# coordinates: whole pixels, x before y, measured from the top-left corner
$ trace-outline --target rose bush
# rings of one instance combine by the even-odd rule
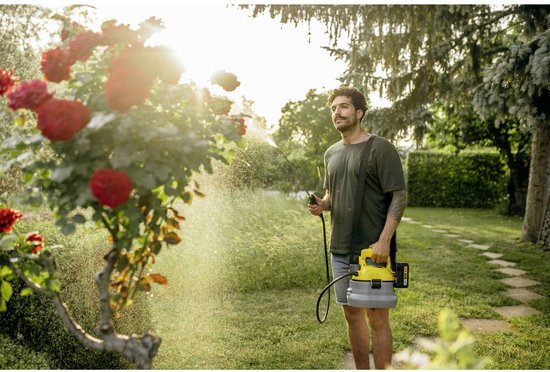
[[[239,140],[247,129],[243,118],[229,115],[231,102],[191,83],[178,84],[185,69],[169,48],[145,44],[153,32],[163,28],[159,20],[152,18],[140,24],[137,30],[113,21],[105,22],[97,34],[73,23],[63,28],[61,44],[43,53],[41,63],[44,79],[25,82],[13,81],[12,73],[0,69],[0,95],[7,95],[7,105],[13,110],[29,110],[37,116],[37,127],[33,133],[7,139],[0,149],[10,160],[4,165],[4,169],[17,162],[22,168],[28,185],[25,199],[26,203],[46,203],[54,213],[56,223],[65,235],[73,232],[76,225],[91,220],[108,231],[112,248],[105,256],[106,266],[96,277],[100,295],[101,320],[98,327],[103,343],[79,331],[72,331],[81,341],[92,348],[122,352],[139,367],[149,367],[160,341],[151,335],[118,337],[110,321],[113,314],[131,303],[136,291],[148,291],[152,283],[166,284],[168,280],[160,273],[152,273],[154,259],[164,247],[180,242],[179,229],[183,218],[178,202],[190,204],[194,196],[202,196],[199,185],[192,181],[193,172],[212,171],[211,162],[215,159],[225,161],[226,145]],[[36,232],[25,236],[5,235],[0,246],[0,269],[26,277],[26,283],[34,289],[47,291],[57,305],[59,288],[49,248],[43,250],[44,242]],[[213,82],[230,92],[240,84],[232,73],[218,72]],[[9,231],[19,215],[9,209],[1,209],[0,222],[3,230]],[[32,275],[17,266],[20,259],[30,257],[43,268]],[[69,329],[74,328],[65,309],[60,304],[57,308]],[[88,209],[92,213],[83,214],[76,211]]]

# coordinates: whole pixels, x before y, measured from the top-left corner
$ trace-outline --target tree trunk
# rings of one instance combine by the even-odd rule
[[[541,232],[544,216],[550,195],[550,125],[546,123],[537,124],[532,140],[530,170],[526,206],[526,211],[523,223],[522,240],[537,243]]]
[[[542,246],[545,251],[546,251],[550,250],[550,198],[547,199],[546,210],[544,216],[543,223],[539,237],[538,244]]]
[[[526,199],[528,187],[529,171],[530,165],[528,151],[527,155],[520,147],[514,155],[511,150],[506,154],[506,160],[510,173],[507,189],[508,193],[508,197],[507,214],[516,215],[523,217],[525,215],[526,203]],[[521,147],[521,143],[517,145]]]

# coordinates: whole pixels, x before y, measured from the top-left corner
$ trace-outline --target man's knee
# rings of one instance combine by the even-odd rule
[[[375,331],[379,329],[384,329],[389,327],[389,309],[378,308],[376,309],[370,308],[372,309],[367,309],[367,315],[369,320],[369,324],[372,330]]]
[[[343,307],[345,318],[349,325],[350,324],[354,324],[358,322],[366,322],[365,313],[365,309],[363,308],[358,308],[346,305],[343,306]]]

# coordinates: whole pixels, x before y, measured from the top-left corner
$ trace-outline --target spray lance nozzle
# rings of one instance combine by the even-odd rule
[[[318,205],[317,200],[314,194],[309,194],[308,192],[308,204],[313,205]]]

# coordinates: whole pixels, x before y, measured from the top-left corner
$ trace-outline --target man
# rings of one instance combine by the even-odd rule
[[[361,158],[361,151],[369,139],[373,137],[367,172],[361,215],[362,247],[372,247],[373,251],[372,260],[378,263],[386,262],[390,254],[395,258],[395,252],[390,250],[390,242],[402,217],[406,204],[406,190],[401,162],[395,147],[385,139],[363,131],[361,123],[366,111],[366,101],[364,95],[356,89],[348,87],[341,87],[331,92],[328,99],[334,126],[340,132],[342,140],[329,147],[324,156],[325,164],[325,177],[324,186],[327,192],[322,199],[317,197],[317,205],[309,205],[310,212],[314,215],[318,215],[324,211],[331,211],[331,234],[330,249],[332,256],[333,277],[348,273],[352,251],[350,247],[354,213],[354,200]],[[335,287],[337,303],[343,305],[343,312],[348,325],[348,336],[357,369],[369,369],[369,326],[372,334],[374,359],[376,368],[385,368],[391,364],[392,350],[392,338],[389,320],[389,309],[377,308],[358,308],[347,305],[347,290],[349,283],[349,277],[336,283]],[[368,318],[368,326],[365,316],[365,311]]]

